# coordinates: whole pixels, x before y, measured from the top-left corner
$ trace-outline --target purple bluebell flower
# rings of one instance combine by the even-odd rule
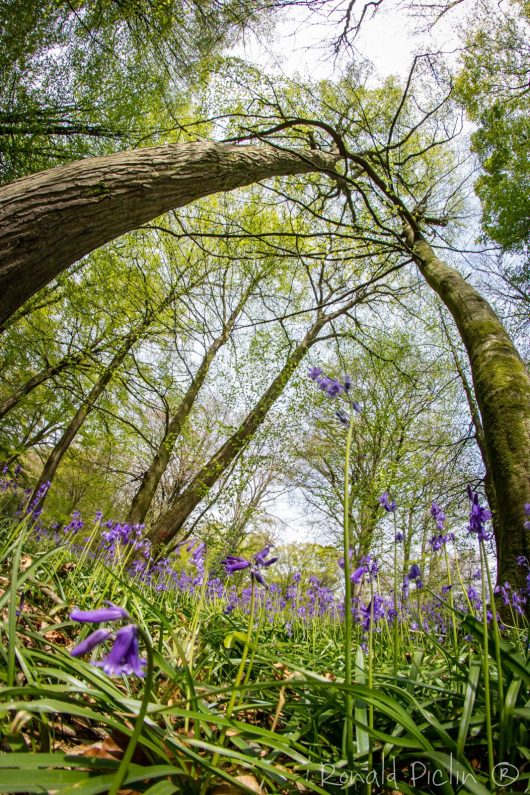
[[[404,538],[404,534],[402,532],[398,531],[395,535],[395,542],[400,543],[398,542],[402,542]]]
[[[429,544],[433,551],[437,551],[441,550],[450,539],[451,534],[441,534],[434,536],[430,539]]]
[[[43,500],[51,485],[51,481],[46,481],[40,485],[34,497],[26,509],[26,515],[31,515],[34,520],[38,519],[42,512],[42,507],[39,507],[39,503]],[[32,493],[30,489],[28,493]]]
[[[257,568],[251,568],[250,575],[251,573],[251,578],[258,582],[261,585],[266,587],[266,583],[263,577]]]
[[[344,570],[345,563],[344,562],[344,557],[343,557],[339,559],[338,564],[340,568]],[[353,554],[353,550],[350,546],[348,553],[348,558],[351,564],[351,562]]]
[[[145,674],[142,669],[146,662],[139,657],[138,631],[136,625],[131,624],[116,631],[114,642],[108,655],[102,661],[94,661],[93,665],[100,667],[109,675],[134,674],[141,677]],[[105,621],[127,620],[129,616],[126,610],[107,601],[108,608],[90,611],[81,611],[76,608],[70,613],[70,618],[74,621],[99,623]],[[111,637],[110,629],[98,629],[92,633],[74,648],[71,652],[73,656],[77,657],[89,652]]]
[[[144,675],[142,668],[146,662],[139,657],[139,649],[137,631],[136,625],[132,624],[118,630],[114,643],[109,653],[103,660],[94,662],[95,666],[100,667],[109,675],[130,675],[133,673],[140,677]]]
[[[345,392],[347,393],[351,390],[352,382],[351,377],[349,374],[345,374],[344,382],[343,387]]]
[[[490,511],[479,504],[479,497],[478,493],[472,491],[471,486],[467,488],[468,496],[471,502],[471,506],[468,529],[468,533],[477,534],[479,541],[488,541],[492,535],[485,530],[485,523],[490,519],[492,515]]]
[[[260,551],[254,555],[254,559],[257,565],[261,567],[267,567],[271,565],[277,561],[277,558],[267,559],[269,553],[272,548],[272,545],[268,545]]]
[[[224,569],[227,574],[233,574],[234,572],[248,568],[251,566],[250,561],[243,558],[232,556],[228,556],[220,562]]]
[[[467,590],[467,595],[469,600],[475,604],[475,606],[479,607],[480,605],[480,598],[478,593],[474,586],[470,585]]]
[[[389,503],[389,494],[385,491],[378,499],[379,504],[388,512],[395,512],[397,506],[394,500]]]
[[[112,634],[110,630],[100,628],[96,630],[89,635],[87,637],[71,650],[70,655],[76,657],[81,656],[91,651],[99,645],[110,638]]]
[[[352,401],[351,404],[351,405],[353,409],[357,414],[361,414],[362,410],[362,408],[360,404],[356,401]]]
[[[64,533],[70,533],[70,532],[74,535],[80,530],[84,527],[84,523],[81,518],[81,515],[79,511],[74,511],[72,514],[70,523],[64,527]]]
[[[335,412],[336,419],[337,418],[342,425],[347,426],[349,425],[349,418],[347,414],[341,409],[340,409]]]
[[[73,609],[70,614],[70,620],[87,623],[99,623],[109,621],[113,621],[125,619],[129,619],[129,615],[125,609],[110,602],[106,601],[107,607],[86,611],[82,611],[77,608]]]
[[[322,374],[323,374],[323,370],[319,367],[313,367],[309,369],[308,375],[311,380],[317,381]]]
[[[526,518],[526,521],[525,521],[523,526],[525,531],[530,531],[530,503],[525,503],[524,506],[524,510]]]
[[[366,572],[370,577],[371,580],[376,576],[379,570],[379,565],[376,559],[369,554],[368,554],[362,558],[360,562],[365,568]]]
[[[321,390],[327,394],[331,398],[335,397],[343,391],[343,387],[340,382],[335,379],[331,378],[327,376],[321,376],[318,381],[318,385]]]
[[[437,503],[433,501],[430,512],[434,519],[435,519],[437,528],[441,531],[444,529],[444,524],[446,520],[445,514],[441,508]]]
[[[272,565],[277,561],[277,557],[267,558],[272,547],[273,546],[269,545],[264,548],[254,555],[254,562],[242,558],[228,555],[221,563],[227,574],[231,574],[237,571],[249,568],[251,579],[266,587],[266,583],[259,569],[263,568],[267,568]]]
[[[421,576],[421,572],[420,568],[418,564],[412,564],[408,573],[405,578],[409,582],[416,581],[420,580]]]
[[[516,558],[516,562],[519,566],[523,566],[527,568],[529,568],[529,566],[528,559],[524,556],[521,555]]]
[[[453,586],[449,584],[442,586],[441,591],[444,595],[448,593],[452,590]]]
[[[363,564],[353,571],[350,577],[351,581],[356,584],[360,583],[363,577],[366,572],[366,568]]]

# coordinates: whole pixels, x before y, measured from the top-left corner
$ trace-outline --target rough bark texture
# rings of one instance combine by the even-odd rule
[[[530,501],[530,378],[527,370],[504,327],[488,302],[458,273],[438,258],[428,243],[417,237],[412,243],[417,265],[428,283],[440,297],[453,316],[469,357],[475,393],[482,420],[486,465],[491,477],[495,493],[497,515],[498,582],[506,582],[523,589],[526,585],[526,570],[517,564],[517,557],[523,555],[529,557],[528,533],[524,531],[524,504]]]
[[[214,359],[219,350],[228,340],[236,322],[248,298],[253,285],[253,282],[245,292],[235,309],[225,324],[221,332],[213,341],[206,351],[198,369],[176,412],[171,419],[155,456],[143,478],[140,487],[134,497],[131,506],[127,519],[128,523],[137,524],[143,523],[150,507],[161,479],[167,468],[177,440],[181,434],[184,423],[189,415]]]
[[[271,177],[332,169],[339,155],[318,151],[290,151],[266,145],[241,146],[206,142],[197,142],[135,150],[79,161],[20,179],[0,189],[0,326],[26,300],[70,265],[101,245],[143,224],[164,212],[187,204],[201,197],[247,185]]]
[[[442,322],[447,341],[450,349],[454,364],[462,384],[468,405],[472,422],[475,429],[475,439],[485,466],[484,484],[486,497],[492,514],[492,523],[494,528],[496,541],[501,536],[501,532],[498,526],[498,513],[496,501],[496,495],[490,471],[487,464],[488,458],[486,445],[480,412],[475,397],[474,392],[461,365],[460,360],[445,323],[442,317]]]
[[[319,333],[327,318],[319,318],[309,330],[290,356],[281,371],[260,399],[252,411],[248,414],[235,433],[229,438],[195,477],[188,487],[180,494],[171,506],[152,527],[149,537],[155,548],[171,542],[191,513],[221,476],[248,444],[271,408],[284,390],[291,376],[317,338]]]

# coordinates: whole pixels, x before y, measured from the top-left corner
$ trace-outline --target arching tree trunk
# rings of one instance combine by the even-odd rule
[[[201,197],[251,184],[271,177],[333,169],[339,155],[318,151],[293,151],[266,145],[243,146],[205,142],[196,142],[135,150],[82,160],[20,179],[0,189],[0,325],[33,294],[73,263],[105,243],[145,223],[166,211],[183,206]]]
[[[426,280],[452,314],[469,357],[475,394],[482,420],[485,462],[495,491],[497,521],[498,582],[508,581],[513,587],[526,589],[526,570],[516,562],[519,556],[529,557],[529,541],[524,529],[524,503],[530,503],[530,376],[509,336],[491,306],[460,274],[438,258],[429,244],[409,228],[409,244],[412,248],[417,266]]]
[[[255,406],[248,414],[235,433],[227,440],[195,477],[189,485],[177,498],[168,510],[162,515],[152,528],[148,536],[155,548],[171,542],[191,513],[226,470],[246,447],[276,401],[284,390],[291,376],[310,348],[316,342],[319,332],[328,319],[320,316],[288,358],[284,366]]]
[[[213,341],[206,351],[200,365],[177,410],[168,424],[165,434],[136,494],[133,499],[127,518],[128,522],[134,524],[143,523],[150,507],[161,479],[166,470],[176,443],[182,431],[183,426],[192,409],[201,388],[205,380],[211,365],[217,353],[228,340],[236,322],[255,284],[254,279],[241,298],[233,312],[225,323],[221,332]]]

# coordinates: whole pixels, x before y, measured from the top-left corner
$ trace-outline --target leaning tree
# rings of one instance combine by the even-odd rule
[[[143,149],[83,160],[20,179],[0,189],[0,241],[3,256],[0,265],[0,318],[4,323],[24,301],[85,254],[170,209],[181,207],[202,197],[275,177],[320,172],[330,184],[327,195],[331,214],[341,206],[350,212],[353,235],[392,250],[404,264],[411,262],[451,313],[467,351],[483,427],[485,464],[495,493],[498,576],[522,587],[526,584],[522,569],[516,565],[517,556],[529,554],[524,529],[524,504],[530,502],[530,476],[527,465],[530,446],[530,378],[519,354],[491,305],[460,273],[441,258],[432,242],[432,231],[449,220],[438,212],[440,187],[447,164],[439,154],[454,135],[447,122],[447,97],[434,97],[428,110],[417,91],[423,77],[417,59],[402,91],[391,85],[386,91],[395,102],[386,101],[384,92],[374,97],[343,82],[333,92],[326,83],[320,116],[329,122],[279,113],[277,103],[267,113],[280,123],[254,129],[249,135],[263,140],[257,144],[199,142]],[[379,122],[365,107],[378,104]],[[307,149],[296,146],[303,134],[309,142]],[[386,132],[375,129],[383,120]]]

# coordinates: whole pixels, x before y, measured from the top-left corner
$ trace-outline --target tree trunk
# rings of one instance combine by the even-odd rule
[[[328,318],[319,317],[290,356],[280,372],[252,410],[246,417],[237,430],[221,447],[195,477],[186,489],[181,493],[170,507],[156,522],[148,535],[154,548],[170,543],[194,509],[226,470],[246,447],[276,401],[284,390],[291,376],[317,338],[322,326],[327,322]]]
[[[207,195],[230,190],[272,177],[333,169],[339,155],[316,150],[292,151],[267,145],[244,146],[206,142],[195,142],[151,148],[146,148],[82,160],[22,178],[0,189],[0,325],[33,294],[73,263],[105,243],[149,221],[168,210],[178,208]]]
[[[36,485],[30,503],[34,500],[40,488],[43,484],[52,482],[61,461],[88,416],[95,407],[96,402],[103,392],[138,337],[134,334],[129,336],[126,342],[115,355],[110,363],[91,390],[86,399],[78,409],[50,454],[45,464],[39,479]],[[43,506],[46,496],[46,492],[39,501],[39,508]]]
[[[214,359],[219,350],[228,340],[236,322],[256,282],[252,281],[224,326],[221,333],[215,338],[207,350],[196,373],[177,410],[168,425],[153,461],[144,476],[141,484],[133,499],[126,521],[132,524],[139,524],[143,523],[153,500],[159,483],[167,468],[177,440],[180,436],[185,421],[189,415]]]
[[[516,562],[519,556],[529,557],[529,544],[524,529],[524,503],[530,503],[530,378],[526,368],[510,338],[491,306],[459,273],[437,258],[429,244],[418,233],[410,242],[417,266],[426,280],[452,314],[469,357],[475,393],[482,420],[486,465],[494,487],[497,515],[498,582],[507,581],[514,587],[526,590],[526,570]]]
[[[8,398],[4,402],[0,404],[0,419],[4,417],[10,411],[25,397],[31,393],[34,389],[51,378],[59,374],[65,370],[78,364],[86,357],[90,351],[94,351],[97,345],[93,345],[92,347],[78,353],[68,355],[54,365],[46,367],[23,384]]]
[[[472,422],[475,429],[475,439],[480,452],[485,467],[484,486],[486,496],[492,515],[492,523],[494,528],[496,543],[501,534],[498,527],[498,514],[496,502],[496,495],[491,474],[487,465],[488,458],[486,450],[486,446],[483,427],[479,409],[476,401],[474,392],[469,382],[462,366],[456,349],[451,338],[450,333],[441,315],[441,320],[444,331],[451,353],[453,361],[464,390],[469,409]]]

